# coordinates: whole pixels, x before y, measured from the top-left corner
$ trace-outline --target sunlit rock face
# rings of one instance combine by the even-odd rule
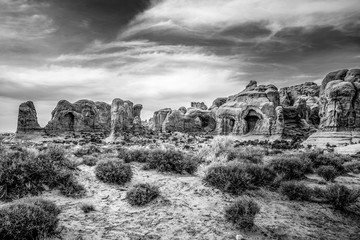
[[[60,100],[56,107],[52,112],[52,118],[45,128],[47,132],[55,132],[59,133],[68,132],[110,132],[110,110],[111,108],[109,104],[101,102],[95,102],[88,100],[81,100],[74,103],[73,104],[65,100]]]
[[[191,102],[191,107],[194,108],[200,109],[203,110],[207,110],[208,108],[205,104],[204,102]]]
[[[19,134],[27,134],[41,132],[42,130],[38,122],[37,115],[37,113],[33,102],[31,101],[30,101],[22,103],[19,107],[17,129],[16,133]]]
[[[342,74],[340,79],[335,79],[329,80],[328,76],[323,80],[327,82],[321,95],[321,101],[320,116],[321,120],[319,128],[320,130],[331,131],[360,131],[360,69],[352,69]]]
[[[218,107],[212,109],[216,116],[216,130],[217,134],[226,135],[230,134],[239,135],[245,135],[249,134],[254,135],[271,135],[282,134],[284,126],[284,120],[282,107],[280,106],[280,99],[278,89],[273,85],[260,85],[258,86],[256,81],[251,81],[244,90],[238,94],[228,97],[227,102]]]
[[[163,128],[163,124],[168,114],[172,112],[172,109],[168,108],[164,108],[166,109],[162,109],[155,112],[152,119],[152,130],[156,131],[157,132],[161,132]]]
[[[335,145],[348,144],[360,141],[360,69],[352,69],[350,70],[344,69],[338,71],[332,72],[327,75],[322,82],[320,91],[319,114],[320,120],[319,131],[314,134],[307,140],[307,144],[325,144],[327,143]]]

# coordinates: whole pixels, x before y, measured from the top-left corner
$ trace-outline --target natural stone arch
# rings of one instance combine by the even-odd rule
[[[66,129],[68,131],[74,131],[75,119],[75,117],[73,113],[69,112],[65,114],[63,118],[63,123],[64,129]]]
[[[199,121],[200,119],[201,125],[201,129],[205,130],[207,132],[211,132],[215,130],[216,126],[216,121],[213,117],[205,115],[206,116],[198,116]]]

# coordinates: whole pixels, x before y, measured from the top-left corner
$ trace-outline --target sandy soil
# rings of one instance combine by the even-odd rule
[[[264,190],[255,191],[251,194],[261,206],[261,211],[256,220],[256,229],[250,232],[245,232],[238,230],[223,218],[223,209],[235,198],[218,190],[205,186],[199,176],[164,174],[153,171],[147,171],[141,170],[141,164],[135,162],[132,166],[134,171],[134,178],[130,183],[122,187],[102,183],[95,178],[94,167],[80,166],[79,181],[83,183],[88,191],[87,196],[81,199],[64,198],[57,192],[49,192],[44,194],[45,198],[55,201],[62,209],[60,216],[60,224],[63,229],[63,239],[128,239],[133,240],[168,239],[236,239],[236,235],[241,235],[246,239],[343,239],[360,239],[360,216],[350,215],[334,211],[328,205],[304,202],[289,201],[277,193]],[[132,185],[145,182],[152,183],[160,187],[162,196],[143,207],[132,207],[125,201],[126,192]],[[96,211],[85,214],[80,208],[83,203],[89,203],[95,205]],[[359,177],[345,180],[351,184],[360,185]]]

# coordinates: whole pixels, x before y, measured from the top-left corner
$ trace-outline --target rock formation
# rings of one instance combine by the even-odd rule
[[[240,135],[244,135],[248,134],[255,135],[265,135],[269,136],[274,135],[281,135],[283,131],[283,119],[281,107],[279,105],[280,101],[278,89],[273,85],[260,85],[258,86],[256,81],[252,81],[246,86],[245,90],[228,98],[226,103],[217,108],[216,107],[211,110],[215,112],[217,124],[216,131],[218,134],[225,135],[231,134]]]
[[[310,137],[307,142],[309,144],[320,142],[334,144],[350,143],[360,141],[360,69],[354,69],[350,70],[345,69],[329,73],[324,79],[321,85],[320,96],[320,104],[319,116],[320,118],[319,131]]]
[[[81,100],[74,103],[73,104],[65,100],[60,100],[56,107],[52,112],[52,118],[45,128],[46,132],[58,133],[71,132],[110,132],[110,105],[102,102],[95,102],[88,100]]]
[[[204,102],[191,102],[191,107],[194,108],[200,109],[203,110],[207,110],[208,108],[205,104]]]
[[[163,123],[165,120],[168,114],[172,112],[172,109],[168,108],[164,108],[166,109],[162,109],[155,112],[153,116],[153,130],[159,132],[163,131],[162,130],[162,127]]]
[[[28,134],[40,132],[42,131],[42,129],[38,123],[37,117],[37,113],[33,102],[31,101],[27,101],[29,102],[22,103],[19,107],[18,118],[17,129],[16,133],[19,134]]]

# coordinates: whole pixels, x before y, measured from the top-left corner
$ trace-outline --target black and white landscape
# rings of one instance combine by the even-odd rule
[[[131,0],[0,0],[0,239],[128,239],[132,240],[169,239],[331,239],[360,239],[360,9],[358,0]]]

